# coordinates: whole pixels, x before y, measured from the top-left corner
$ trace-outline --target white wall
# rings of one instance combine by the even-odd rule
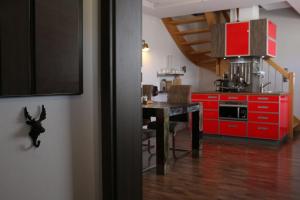
[[[150,48],[150,52],[143,52],[143,65],[142,69],[143,77],[143,84],[150,84],[159,86],[159,83],[162,78],[157,78],[157,72],[161,69],[167,67],[167,59],[168,55],[172,55],[172,63],[173,63],[172,67],[179,69],[183,66],[187,66],[187,72],[182,78],[182,84],[191,85],[193,91],[199,91],[199,68],[189,61],[181,52],[178,48],[160,19],[149,15],[143,14],[143,39],[149,44]],[[168,80],[173,80],[169,76]]]
[[[97,89],[98,80],[97,73],[97,11],[96,0],[84,0],[84,94],[80,96],[35,97],[25,98],[14,98],[0,99],[0,199],[3,200],[76,200],[96,200],[98,185],[96,165],[97,139],[98,94]],[[47,119],[44,123],[47,132],[40,137],[42,142],[40,149],[25,149],[31,144],[27,134],[29,131],[28,127],[24,124],[23,107],[27,106],[32,113],[38,114],[37,107],[44,104],[47,109]]]
[[[300,15],[292,9],[283,9],[281,10],[272,11],[268,11],[261,10],[260,14],[261,18],[268,18],[277,24],[278,30],[278,37],[277,41],[278,47],[278,52],[275,61],[282,66],[287,67],[292,71],[296,73],[295,99],[295,114],[300,117],[300,106],[298,105],[300,101],[300,64],[299,60],[300,34]]]

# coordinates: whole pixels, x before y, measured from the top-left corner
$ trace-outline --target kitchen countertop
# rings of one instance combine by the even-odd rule
[[[194,94],[223,94],[227,95],[225,94],[232,95],[260,95],[264,96],[269,95],[277,95],[281,96],[284,95],[288,95],[288,93],[286,92],[279,92],[281,91],[275,92],[277,91],[271,92],[267,92],[263,93],[257,92],[225,92],[209,91],[199,91],[195,92],[191,92]]]

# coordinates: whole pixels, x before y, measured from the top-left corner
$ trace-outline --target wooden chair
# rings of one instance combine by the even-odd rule
[[[174,85],[173,87],[172,85],[168,93],[168,100],[167,98],[168,103],[173,104],[180,104],[191,103],[191,86],[189,85]],[[189,150],[176,148],[176,135],[178,131],[180,128],[180,123],[174,119],[171,118],[170,121],[169,129],[170,133],[172,136],[172,147],[171,147],[174,159],[176,159],[179,157],[176,155],[176,151],[182,151],[188,153],[191,151]]]

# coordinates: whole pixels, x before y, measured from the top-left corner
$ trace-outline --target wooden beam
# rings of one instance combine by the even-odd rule
[[[289,72],[289,78],[288,76],[289,82],[289,138],[292,139],[293,139],[294,135],[294,129],[293,125],[294,119],[294,101],[295,79],[295,73],[293,72]]]
[[[199,22],[203,22],[207,20],[206,19],[204,15],[200,15],[200,16],[191,17],[183,19],[176,19],[178,20],[173,19],[173,21],[169,22],[170,24],[175,25],[187,24]]]
[[[217,14],[214,12],[206,12],[205,14],[206,20],[210,29],[211,29],[213,25],[217,24],[218,20],[217,18]]]
[[[300,120],[295,116],[294,115],[293,122],[293,129],[297,128],[296,127],[300,125]]]
[[[197,34],[204,33],[208,33],[211,31],[207,28],[203,28],[201,29],[195,29],[183,31],[179,31],[176,33],[173,34],[178,35],[182,35],[180,36],[187,35]]]
[[[230,17],[228,13],[228,10],[223,10],[222,13],[226,21],[226,22],[230,22]]]
[[[277,71],[286,78],[289,79],[290,74],[289,73],[288,71],[287,71],[282,67],[273,61],[272,59],[268,58],[264,60],[270,65]]]
[[[189,46],[194,45],[206,44],[211,42],[211,40],[196,40],[194,41],[187,41],[180,44],[183,45],[191,45]]]

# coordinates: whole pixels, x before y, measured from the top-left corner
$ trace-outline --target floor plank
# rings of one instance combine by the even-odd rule
[[[154,170],[147,172],[143,176],[144,200],[199,200],[206,199],[230,200],[239,199],[252,200],[256,199],[271,200],[296,200],[300,199],[300,138],[298,135],[294,141],[279,145],[261,144],[254,142],[228,141],[212,139],[203,140],[200,159],[193,159],[190,155],[171,163],[169,172],[167,176],[157,176]],[[181,142],[180,146],[189,146],[189,134],[183,133],[179,136]],[[151,159],[155,160],[155,157]]]

